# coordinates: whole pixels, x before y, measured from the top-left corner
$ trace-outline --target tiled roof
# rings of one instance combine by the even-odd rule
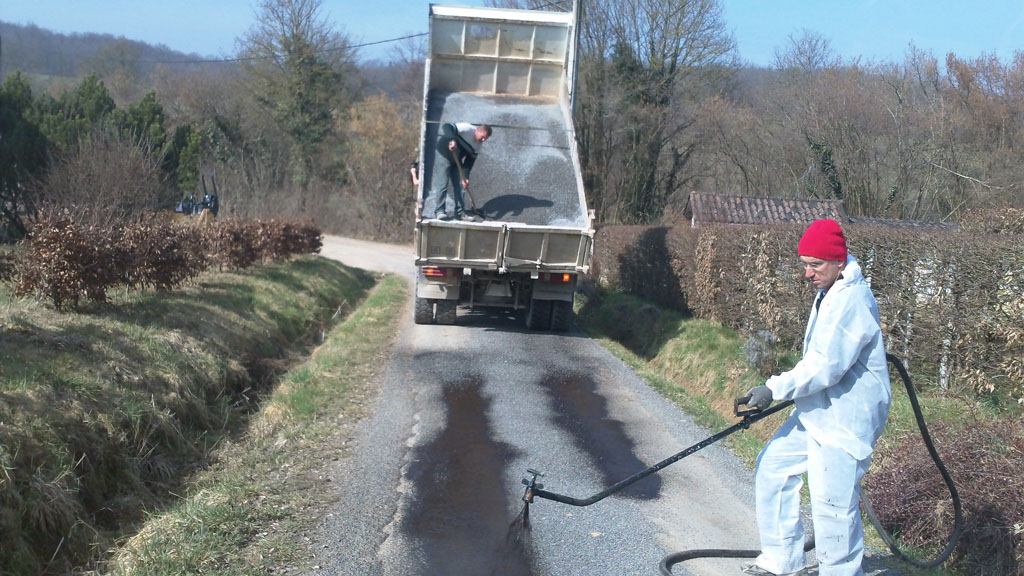
[[[689,196],[684,213],[693,226],[710,223],[760,225],[783,223],[809,223],[822,218],[830,218],[843,223],[849,220],[840,201],[834,200],[787,199],[781,198],[731,196],[692,192]]]
[[[848,221],[852,224],[882,226],[893,228],[928,230],[956,230],[960,227],[957,224],[944,222],[933,222],[917,220],[902,220],[890,218],[860,217],[850,217]]]

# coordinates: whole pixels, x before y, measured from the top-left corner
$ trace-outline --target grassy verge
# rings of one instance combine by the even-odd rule
[[[31,300],[4,299],[0,308],[0,574],[68,573],[103,558],[109,548],[145,521],[145,510],[162,510],[184,490],[183,480],[215,463],[217,450],[230,446],[281,374],[318,344],[327,328],[363,298],[376,281],[373,275],[313,256],[260,266],[238,273],[208,273],[191,287],[167,293],[112,293],[109,305],[89,305],[76,312],[58,313]]]
[[[673,312],[659,309],[635,297],[618,293],[591,294],[582,300],[578,318],[582,327],[614,354],[628,364],[652,386],[693,416],[697,422],[713,431],[723,429],[737,421],[732,412],[734,399],[765,380],[746,358],[744,348],[745,340],[739,333],[711,322],[683,317]],[[893,381],[894,401],[885,432],[875,453],[892,459],[894,444],[908,433],[915,434],[917,427],[906,392],[898,378]],[[747,464],[753,467],[757,455],[788,414],[784,411],[730,436],[723,442]],[[963,421],[963,400],[924,396],[920,400],[928,420]],[[914,568],[892,559],[892,565],[907,575],[928,576],[959,573],[940,568],[927,570]],[[865,535],[868,545],[880,551],[887,546],[865,520]],[[799,357],[787,352],[778,363],[791,367]],[[935,554],[935,550],[910,550],[912,555],[926,559]]]
[[[697,423],[713,430],[723,429],[737,421],[732,414],[733,400],[760,383],[756,372],[743,357],[743,342],[737,333],[710,322],[684,318],[672,311],[660,310],[632,296],[616,293],[606,293],[597,298],[585,299],[579,309],[578,319],[582,327],[659,391],[693,416]],[[759,451],[783,419],[783,415],[774,415],[749,429],[738,432],[726,438],[723,442],[751,467]]]
[[[393,335],[396,320],[407,295],[403,280],[389,276],[345,321],[329,332],[323,344],[305,362],[288,372],[253,421],[246,437],[219,450],[217,466],[196,476],[187,497],[167,512],[151,517],[141,532],[126,543],[110,567],[113,574],[136,575],[195,574],[243,575],[268,574],[283,566],[308,574],[313,553],[305,536],[312,531],[321,513],[337,496],[325,469],[331,461],[345,455],[345,442],[354,425],[364,413],[372,392],[365,387]]]

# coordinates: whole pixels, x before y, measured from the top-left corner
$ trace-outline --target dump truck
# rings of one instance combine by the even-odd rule
[[[578,13],[429,5],[429,51],[426,63],[419,168],[419,183],[414,242],[416,273],[413,320],[418,324],[455,324],[459,304],[472,308],[495,307],[520,311],[530,330],[566,330],[572,322],[574,294],[581,275],[588,275],[593,251],[593,213],[587,209],[573,120]],[[436,194],[445,181],[447,163],[436,150],[437,139],[445,122],[491,125],[492,134],[483,144],[472,170],[465,206],[475,216],[472,221],[434,219]]]

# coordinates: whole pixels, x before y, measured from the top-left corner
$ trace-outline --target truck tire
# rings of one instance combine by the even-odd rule
[[[417,324],[430,324],[433,320],[434,312],[433,310],[434,304],[432,300],[415,296],[414,299],[414,322]]]
[[[554,331],[567,331],[570,327],[573,315],[573,303],[568,301],[562,301],[552,301],[551,328]]]
[[[548,330],[551,326],[551,321],[552,301],[546,300],[531,299],[530,305],[526,317],[526,327],[531,330]]]
[[[436,300],[436,318],[438,324],[449,325],[454,325],[456,321],[457,300]]]

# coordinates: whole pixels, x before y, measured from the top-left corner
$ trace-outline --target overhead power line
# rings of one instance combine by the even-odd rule
[[[124,59],[120,61],[124,63],[155,64],[195,65],[206,64],[225,64],[266,60],[272,60],[280,56],[276,54],[271,56],[263,56],[211,59],[191,59],[169,60]],[[350,50],[426,36],[429,33],[425,32],[376,41],[325,49],[314,52],[316,54],[324,54],[346,50]],[[554,6],[566,10],[561,4],[563,0],[553,0],[534,9],[542,9]]]
[[[212,59],[157,60],[124,60],[124,62],[133,62],[147,64],[222,64],[266,60],[271,60],[276,58],[280,55],[276,54],[272,56],[242,57],[236,58]],[[418,37],[427,36],[426,32],[409,35],[377,41],[325,49],[314,52],[316,54],[322,54],[355,49],[376,45],[394,42]]]

